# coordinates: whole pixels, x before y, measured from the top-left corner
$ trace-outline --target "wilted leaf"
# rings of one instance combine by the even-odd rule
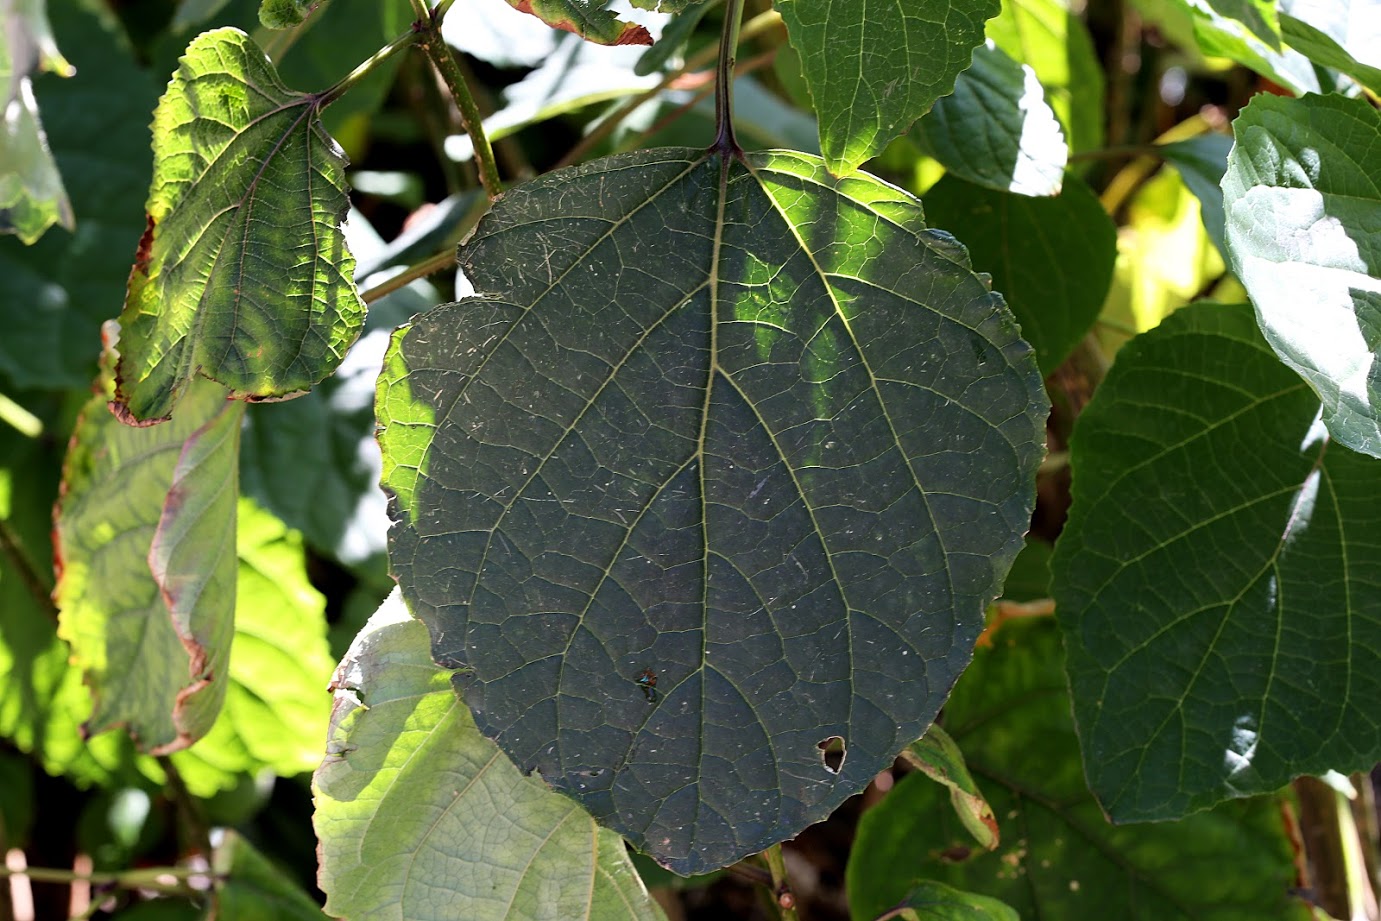
[[[609,921],[659,918],[617,835],[599,828],[577,805],[551,792],[536,778],[523,777],[491,742],[482,736],[451,688],[450,673],[430,661],[426,629],[411,618],[396,591],[357,637],[332,682],[336,693],[326,758],[315,775],[315,824],[320,841],[320,880],[331,913],[341,917],[419,921],[505,921],[512,918]]]
[[[555,28],[575,34],[588,41],[606,45],[651,45],[653,41],[646,28],[635,23],[619,19],[617,15],[605,8],[605,0],[506,0],[512,7],[535,16]]]
[[[1280,22],[1286,41],[1315,62],[1347,74],[1375,92],[1381,92],[1381,0],[1280,0]]]
[[[1227,247],[1235,270],[1252,299],[1261,328],[1281,359],[1306,379],[1322,399],[1324,421],[1334,439],[1355,450],[1381,457],[1381,186],[1381,115],[1364,99],[1311,95],[1297,101],[1259,94],[1234,122],[1236,144],[1223,180]]]
[[[1109,814],[1120,821],[1176,818],[1228,798],[1279,788],[1300,773],[1370,768],[1381,756],[1374,701],[1381,693],[1381,606],[1375,563],[1381,550],[1381,500],[1375,487],[1378,464],[1331,442],[1320,420],[1319,398],[1269,352],[1247,307],[1204,304],[1181,309],[1127,345],[1080,419],[1072,441],[1073,507],[1052,563],[1057,611],[1069,656],[1068,671],[1090,785]]]
[[[1032,68],[1016,63],[991,41],[974,49],[972,66],[957,77],[954,93],[937,101],[934,108],[912,128],[913,137],[954,176],[999,191],[1031,196],[1058,195],[1069,153],[1059,122],[1045,101],[1043,89]]]
[[[1022,335],[1035,347],[1042,374],[1052,373],[1086,333],[1098,315],[1112,279],[1117,250],[1117,230],[1094,193],[1077,177],[1069,176],[1058,196],[1036,198],[989,190],[947,176],[924,196],[929,220],[937,226],[951,229],[967,247],[975,269],[992,274],[994,289],[1001,292],[1020,325]]]
[[[124,311],[116,403],[124,419],[142,422],[166,419],[187,382],[200,374],[226,385],[235,395],[254,399],[306,390],[335,369],[359,332],[365,311],[352,282],[353,262],[339,227],[347,208],[343,153],[317,122],[321,95],[298,94],[285,88],[262,51],[238,29],[219,29],[195,38],[154,114],[155,172],[147,207],[149,226],[139,248]]]
[[[1033,472],[1043,452],[1046,400],[1029,347],[949,235],[926,230],[917,201],[869,176],[832,180],[819,159],[787,151],[725,158],[696,150],[649,150],[550,175],[507,192],[462,252],[462,264],[481,296],[433,310],[396,333],[379,387],[385,486],[393,495],[390,558],[408,601],[432,630],[437,662],[471,668],[460,680],[481,732],[669,868],[686,875],[730,863],[822,819],[923,733],[962,667],[1030,519]],[[837,738],[846,750],[836,767],[824,755]]]
[[[973,50],[983,42],[984,22],[998,13],[999,0],[883,0],[877,3],[845,2],[830,0],[779,0],[777,7],[787,27],[791,43],[800,55],[803,73],[813,99],[820,126],[821,150],[831,171],[840,175],[852,172],[904,132],[940,98],[953,92],[956,77],[970,65]]]
[[[1000,832],[992,810],[975,784],[964,761],[963,753],[944,729],[937,724],[931,726],[924,737],[903,750],[902,756],[915,767],[936,782],[948,787],[952,805],[962,824],[985,849],[992,850],[999,844]]]
[[[0,371],[22,388],[86,388],[94,375],[101,348],[100,325],[118,312],[130,270],[130,258],[144,226],[142,199],[150,176],[149,115],[158,96],[150,78],[136,66],[118,34],[109,31],[75,0],[50,0],[66,51],[79,70],[68,80],[45,75],[35,80],[35,95],[44,114],[48,141],[63,178],[78,223],[73,233],[53,228],[32,246],[24,246],[17,238],[0,236]]]
[[[94,735],[122,724],[147,752],[162,753],[186,747],[206,733],[214,722],[225,695],[225,667],[233,634],[236,566],[234,550],[237,448],[243,405],[227,402],[225,388],[203,381],[190,394],[175,424],[151,430],[122,426],[107,409],[104,394],[87,403],[70,448],[64,471],[64,491],[56,528],[62,570],[55,596],[62,613],[58,633],[72,645],[73,660],[92,689],[93,710],[83,732]]]
[[[1085,785],[1057,630],[1051,618],[1010,621],[996,634],[993,646],[980,649],[946,705],[944,723],[964,751],[968,765],[999,819],[1003,843],[995,852],[978,851],[950,808],[945,791],[921,776],[905,777],[878,807],[864,813],[846,871],[852,918],[870,921],[904,897],[916,879],[933,880],[1002,900],[1024,919],[1154,918],[1158,921],[1307,921],[1311,916],[1305,903],[1291,895],[1297,884],[1292,848],[1278,800],[1267,798],[1231,803],[1179,822],[1126,826],[1109,825]]]
[[[1001,12],[987,23],[986,34],[1000,48],[1016,61],[1033,69],[1045,91],[1046,97],[1065,129],[1070,149],[1077,151],[1096,149],[1104,144],[1104,75],[1088,31],[1082,19],[1060,0],[1003,0]]]

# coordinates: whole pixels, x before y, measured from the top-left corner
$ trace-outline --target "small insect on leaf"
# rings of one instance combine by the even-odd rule
[[[651,668],[646,668],[635,678],[636,682],[641,688],[645,697],[649,703],[655,703],[658,698],[656,687],[658,678],[655,672]]]

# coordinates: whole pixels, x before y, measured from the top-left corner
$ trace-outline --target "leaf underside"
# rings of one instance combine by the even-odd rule
[[[1120,821],[1174,819],[1231,797],[1278,789],[1300,774],[1367,769],[1381,757],[1375,701],[1381,693],[1381,596],[1375,561],[1381,557],[1381,504],[1375,487],[1378,464],[1328,439],[1316,395],[1270,353],[1247,307],[1206,304],[1183,308],[1127,345],[1081,418],[1072,442],[1073,506],[1053,559],[1054,595],[1068,653],[1068,670],[1089,784],[1108,814]]]
[[[352,283],[353,262],[340,229],[348,206],[344,179],[345,155],[319,124],[319,98],[287,90],[263,52],[241,31],[226,28],[204,33],[192,41],[154,115],[155,166],[148,204],[148,228],[140,245],[120,322],[122,329],[116,408],[127,422],[146,423],[167,418],[186,383],[199,374],[220,382],[241,398],[260,399],[305,391],[335,369],[362,327],[364,308]]]
[[[469,669],[457,680],[479,726],[526,771],[534,771],[668,867],[685,875],[728,864],[818,822],[924,732],[961,669],[1027,526],[1047,404],[1030,348],[949,235],[927,230],[915,199],[866,175],[835,181],[818,158],[782,151],[729,159],[701,151],[655,150],[611,158],[537,180],[506,193],[462,252],[462,265],[484,296],[440,307],[397,332],[378,387],[385,488],[391,493],[391,562],[411,607],[430,628],[438,664]],[[842,764],[825,763],[831,739],[843,740]]]

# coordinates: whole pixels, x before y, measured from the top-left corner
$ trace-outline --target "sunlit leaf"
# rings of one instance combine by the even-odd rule
[[[1375,92],[1381,93],[1381,0],[1280,0],[1280,21],[1286,41],[1315,62],[1347,74]]]
[[[451,687],[451,673],[431,662],[426,629],[411,618],[396,591],[358,636],[337,671],[333,686],[336,693],[326,757],[314,777],[316,829],[320,840],[320,885],[327,894],[327,911],[342,917],[420,921],[507,921],[512,918],[625,921],[660,918],[629,861],[621,838],[597,827],[579,806],[547,789],[537,777],[524,777],[493,743],[483,737]]]
[[[984,22],[998,13],[999,0],[885,0],[876,4],[825,0],[782,0],[776,5],[788,29],[790,41],[800,55],[803,71],[819,120],[822,153],[832,173],[850,173],[904,132],[940,98],[953,92],[956,77],[970,65],[973,50],[983,42]]]
[[[196,37],[154,113],[155,172],[147,207],[149,225],[137,254],[124,311],[115,405],[125,419],[143,422],[167,418],[184,386],[198,374],[216,380],[244,398],[265,398],[305,390],[334,370],[361,329],[364,310],[351,279],[354,264],[339,227],[347,208],[343,154],[317,122],[322,96],[294,93],[283,86],[263,52],[242,32],[222,28]]]
[[[845,878],[855,921],[872,921],[906,895],[915,880],[939,881],[1003,901],[1022,919],[1154,918],[1158,921],[1304,921],[1312,917],[1306,904],[1292,894],[1297,884],[1294,854],[1279,800],[1267,798],[1231,803],[1180,822],[1116,826],[1108,823],[1086,787],[1063,668],[1060,637],[1051,618],[1013,620],[997,632],[993,646],[980,649],[946,705],[944,724],[965,753],[967,764],[998,817],[1003,844],[993,852],[978,850],[948,805],[946,791],[920,775],[904,778],[879,805],[863,813]]]
[[[653,40],[646,28],[634,22],[619,19],[616,14],[605,8],[605,0],[506,0],[513,8],[534,15],[554,28],[573,33],[588,41],[604,45],[652,45]]]
[[[1035,348],[1042,373],[1050,374],[1087,332],[1097,316],[1110,286],[1116,255],[1116,229],[1093,192],[1075,176],[1069,176],[1058,196],[1037,198],[992,191],[946,176],[924,196],[928,217],[934,225],[952,230],[968,248],[975,269],[992,274],[994,289],[1002,293],[1020,325],[1022,334]]]
[[[1191,17],[1200,49],[1206,54],[1229,58],[1297,93],[1321,91],[1319,77],[1307,57],[1281,44],[1280,26],[1273,3],[1268,0],[1170,0]]]
[[[318,6],[321,0],[262,0],[259,10],[260,22],[268,29],[287,29],[301,24]]]
[[[974,49],[972,66],[957,77],[954,93],[938,100],[933,109],[912,128],[912,136],[951,173],[961,179],[1001,191],[1030,196],[1058,195],[1069,153],[1059,122],[1045,100],[1042,87],[1031,67],[1018,64],[991,42]]]
[[[470,667],[461,680],[480,731],[668,867],[684,875],[727,864],[821,820],[924,732],[962,666],[1027,527],[1047,405],[1030,348],[949,235],[927,230],[915,199],[868,176],[832,180],[820,159],[785,151],[730,157],[679,148],[619,156],[523,184],[506,193],[462,252],[462,265],[482,296],[436,309],[396,333],[379,386],[385,487],[393,494],[390,559],[410,604],[432,630],[437,662]],[[825,757],[837,738],[845,751],[838,766]]]
[[[1052,562],[1057,610],[1069,657],[1068,669],[1089,783],[1110,816],[1123,821],[1177,818],[1234,796],[1277,789],[1302,772],[1367,769],[1381,757],[1373,702],[1381,693],[1381,601],[1375,563],[1381,550],[1381,499],[1375,487],[1378,463],[1329,441],[1317,396],[1272,354],[1247,307],[1204,304],[1183,308],[1125,346],[1076,426],[1072,446],[1073,506]]]
[[[1348,99],[1335,94],[1292,100],[1260,94],[1233,123],[1236,142],[1223,183],[1227,246],[1236,272],[1251,297],[1262,330],[1280,358],[1303,376],[1322,398],[1324,421],[1334,439],[1355,450],[1381,457],[1381,183],[1381,114],[1364,99]]]
[[[62,612],[58,633],[72,645],[73,660],[92,689],[93,709],[83,731],[93,735],[123,725],[147,752],[164,753],[188,746],[209,731],[224,698],[234,617],[236,564],[234,551],[237,449],[243,405],[227,401],[223,387],[203,381],[190,394],[175,424],[150,430],[125,427],[107,410],[105,394],[96,395],[83,411],[64,469],[65,488],[56,530],[62,571],[55,597]]]

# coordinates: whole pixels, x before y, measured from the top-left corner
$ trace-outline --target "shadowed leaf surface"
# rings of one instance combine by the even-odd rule
[[[1233,142],[1230,136],[1214,133],[1208,133],[1182,141],[1162,145],[1157,148],[1159,154],[1178,171],[1186,187],[1199,199],[1203,223],[1208,235],[1220,252],[1226,253],[1224,204],[1221,184]]]
[[[983,42],[984,22],[998,13],[999,0],[883,0],[873,3],[821,0],[782,0],[776,5],[785,21],[792,46],[797,50],[819,120],[822,155],[835,174],[852,172],[904,132],[941,97],[953,92],[957,75],[970,66],[973,50]]]
[[[618,835],[598,828],[579,806],[551,792],[539,779],[522,776],[492,742],[482,736],[451,687],[450,672],[432,663],[426,629],[410,616],[396,590],[359,633],[335,675],[335,698],[326,757],[314,777],[315,823],[321,843],[320,885],[328,897],[327,909],[338,916],[386,921],[494,921],[585,918],[594,921],[653,921],[662,917],[649,898]]]
[[[994,44],[988,43],[974,49],[972,66],[957,77],[954,93],[937,101],[934,108],[912,128],[912,136],[951,173],[961,179],[1000,191],[1031,196],[1058,195],[1069,153],[1060,124],[1044,97],[1044,91],[1032,68],[1016,63]]]
[[[929,190],[924,201],[932,223],[952,229],[967,247],[975,269],[992,274],[994,288],[1002,293],[1021,327],[1022,335],[1035,347],[1041,372],[1051,374],[1092,326],[1102,306],[1112,280],[1117,251],[1117,230],[1093,191],[1076,176],[1068,176],[1059,195],[1036,198],[987,189],[947,176]]]
[[[1322,399],[1324,421],[1333,437],[1350,448],[1381,458],[1381,178],[1381,115],[1366,100],[1314,95],[1294,100],[1258,95],[1233,124],[1236,141],[1223,182],[1227,248],[1235,270],[1252,299],[1260,326],[1281,360],[1301,374]]]
[[[1204,304],[1181,309],[1127,345],[1076,426],[1071,448],[1074,473],[1072,512],[1053,557],[1054,594],[1068,652],[1068,669],[1090,786],[1112,818],[1125,821],[1177,818],[1230,797],[1277,789],[1298,774],[1369,769],[1381,756],[1375,701],[1381,693],[1381,500],[1376,489],[1379,464],[1328,439],[1317,396],[1270,352],[1246,307]]]
[[[307,390],[337,367],[362,326],[364,309],[352,282],[353,262],[339,227],[348,206],[344,181],[345,155],[319,125],[319,97],[288,91],[261,50],[239,30],[221,29],[199,35],[190,45],[154,114],[155,167],[147,208],[149,226],[139,247],[121,320],[122,334],[116,399],[125,418],[152,422],[168,417],[185,383],[200,374],[226,385],[237,397],[262,398]]]
[[[1028,523],[1047,405],[1033,358],[1002,303],[974,274],[952,237],[926,229],[917,200],[866,175],[835,181],[816,157],[782,151],[727,159],[700,151],[659,150],[615,157],[537,180],[506,193],[462,253],[462,265],[483,296],[435,309],[396,333],[378,391],[385,487],[392,493],[391,561],[410,604],[431,629],[437,662],[471,669],[457,679],[480,727],[526,771],[534,770],[671,869],[687,874],[728,864],[821,820],[924,732],[964,664]],[[842,763],[827,764],[824,747],[842,739]]]
[[[104,393],[87,403],[70,448],[64,471],[65,488],[56,527],[62,569],[55,598],[62,612],[59,633],[73,646],[73,659],[93,691],[93,709],[84,731],[93,735],[118,725],[125,726],[144,750],[158,754],[186,747],[209,731],[225,696],[225,666],[233,633],[235,597],[235,513],[238,436],[244,405],[228,402],[224,387],[200,381],[174,424],[151,430],[123,426],[108,410]]]
[[[1304,902],[1291,895],[1297,877],[1280,801],[1268,797],[1231,803],[1181,822],[1122,826],[1109,824],[1085,785],[1062,660],[1060,635],[1050,617],[1010,621],[995,634],[993,646],[980,649],[946,705],[944,724],[965,753],[967,764],[999,819],[1003,844],[993,852],[975,850],[968,832],[950,810],[945,789],[918,775],[903,778],[880,805],[863,815],[846,875],[853,919],[871,921],[902,898],[916,879],[934,880],[1001,899],[1023,919],[1148,918],[1163,921],[1305,921],[1312,916]]]

